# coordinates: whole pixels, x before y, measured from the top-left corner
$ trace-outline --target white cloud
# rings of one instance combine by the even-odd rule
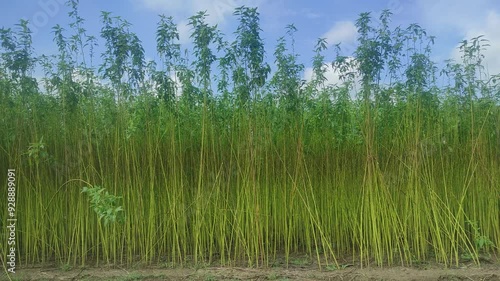
[[[325,83],[327,85],[332,85],[341,84],[341,81],[338,73],[335,72],[331,65],[328,65],[325,70],[325,78],[327,79]],[[307,67],[304,71],[304,79],[308,82],[310,82],[314,77],[313,68],[311,67]]]
[[[441,38],[450,38],[450,36],[457,35],[463,39],[469,40],[480,35],[484,35],[484,38],[490,41],[490,46],[482,53],[485,55],[484,64],[490,74],[500,73],[500,42],[500,33],[498,29],[500,26],[500,17],[497,0],[478,0],[474,1],[464,0],[417,0],[415,6],[421,17],[419,20],[431,34],[437,35],[438,40]],[[461,61],[460,54],[458,48],[459,44],[458,41],[455,47],[448,56],[457,61]]]
[[[321,37],[326,39],[329,45],[333,45],[338,43],[342,43],[342,45],[352,45],[356,41],[357,35],[357,30],[354,23],[351,21],[340,21],[336,22],[332,28],[321,36]]]
[[[440,32],[449,31],[449,29],[457,29],[463,31],[474,26],[486,16],[485,11],[488,11],[488,8],[494,6],[497,1],[495,0],[477,0],[473,1],[467,0],[416,0],[416,8],[421,14],[423,22],[432,30],[438,31]]]
[[[151,0],[139,0],[140,4],[142,4],[147,8],[156,11],[167,11],[178,10],[182,8],[183,6],[183,1],[175,1]]]
[[[224,23],[229,16],[231,16],[236,8],[242,6],[248,6],[252,7],[259,6],[263,0],[213,0],[209,1],[203,0],[132,0],[138,5],[159,13],[167,13],[177,18],[189,17],[200,11],[207,11],[207,22],[210,24],[217,24]]]
[[[321,15],[317,13],[313,12],[306,12],[305,14],[306,18],[311,19],[316,19],[321,18]]]
[[[188,24],[188,22],[186,19],[185,21],[181,21],[178,25],[177,23],[177,30],[179,34],[179,43],[182,44],[187,44],[192,41],[191,40],[190,38],[191,32],[191,28]]]
[[[309,8],[304,8],[302,9],[301,9],[299,14],[303,16],[305,16],[305,18],[310,19],[312,20],[317,19],[322,17],[322,15],[314,11]]]
[[[485,16],[481,17],[481,20],[477,20],[474,24],[470,24],[469,27],[464,27],[463,31],[465,35],[464,39],[469,40],[480,35],[484,35],[484,39],[487,39],[489,46],[482,52],[485,56],[483,63],[489,74],[496,74],[500,73],[500,32],[497,30],[500,26],[500,14],[491,10]],[[452,52],[451,57],[456,61],[461,62],[461,54],[458,49],[459,43]]]
[[[326,80],[325,82],[325,86],[342,86],[344,82],[340,78],[340,76],[338,72],[334,70],[332,66],[329,63],[326,69],[325,76]],[[360,88],[360,76],[356,74],[354,78],[354,82],[351,86],[349,90],[349,94],[351,99],[357,99],[357,94]],[[304,80],[310,82],[314,78],[313,67],[307,67],[304,72]],[[350,58],[353,59],[355,58]]]
[[[325,84],[326,85],[341,85],[343,82],[340,77],[339,72],[334,69],[330,63],[328,63],[325,67],[325,71],[324,75],[326,79]],[[304,71],[304,79],[308,82],[310,82],[314,77],[313,68],[311,67],[307,67]],[[354,84],[355,88],[359,88],[359,84],[360,76],[356,73],[354,78],[355,82]],[[353,57],[348,57],[347,59],[347,63],[351,63],[350,64],[355,62],[355,58]],[[353,70],[350,71],[354,71],[354,68]]]
[[[180,98],[178,97],[182,96],[183,88],[179,78],[176,72],[172,72],[171,74],[170,72],[170,78],[173,82],[174,80],[175,88],[175,94],[176,98]]]

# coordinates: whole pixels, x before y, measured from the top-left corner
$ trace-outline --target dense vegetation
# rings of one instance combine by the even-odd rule
[[[69,0],[71,25],[66,29],[60,26],[53,27],[57,56],[35,56],[28,22],[22,20],[13,28],[0,28],[0,168],[2,180],[10,167],[18,172],[18,252],[24,265],[54,260],[66,264],[156,262],[218,262],[225,264],[271,265],[279,256],[287,260],[295,253],[305,253],[322,264],[336,264],[338,256],[351,256],[365,264],[409,264],[430,260],[452,265],[466,259],[479,263],[481,256],[500,253],[500,76],[487,75],[482,63],[486,42],[481,36],[461,43],[462,62],[447,61],[441,70],[430,58],[434,38],[418,25],[391,28],[389,11],[374,19],[366,12],[357,19],[358,43],[353,55],[341,56],[341,44],[329,49],[325,39],[319,39],[314,49],[312,80],[302,81],[304,68],[294,50],[294,25],[288,25],[273,54],[265,54],[257,8],[238,7],[233,15],[239,20],[234,42],[228,42],[216,26],[207,25],[203,11],[190,18],[192,50],[182,51],[173,17],[160,16],[156,31],[159,62],[147,61],[141,42],[126,20],[103,11],[100,38],[89,35],[78,12],[78,0]],[[330,85],[325,76],[330,66],[341,75],[341,83]],[[44,79],[32,78],[36,68],[44,69]],[[102,55],[94,54],[98,43],[106,49]],[[8,206],[0,199],[2,219]],[[332,63],[325,60],[329,54],[336,56]],[[0,229],[5,229],[5,219],[0,220]]]

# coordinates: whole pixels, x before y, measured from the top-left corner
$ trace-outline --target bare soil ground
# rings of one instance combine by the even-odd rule
[[[279,281],[292,280],[374,280],[477,280],[500,281],[500,264],[497,260],[484,263],[479,266],[469,263],[462,263],[458,266],[448,267],[438,264],[424,263],[411,267],[402,267],[398,266],[384,267],[371,266],[362,268],[359,264],[352,264],[344,263],[341,269],[330,267],[320,269],[316,264],[310,263],[303,259],[293,259],[288,267],[281,265],[266,268],[230,267],[209,266],[203,267],[171,267],[167,265],[159,266],[144,266],[138,265],[131,268],[111,267],[97,267],[71,268],[52,265],[47,265],[18,269],[16,273],[10,275],[11,280],[27,281],[68,280],[80,281],[84,280],[137,281],[177,280],[196,281],[233,280],[275,280]],[[10,280],[4,272],[0,276],[0,280]]]

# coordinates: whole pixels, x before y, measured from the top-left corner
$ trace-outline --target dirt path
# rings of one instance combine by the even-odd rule
[[[53,280],[112,280],[121,281],[144,280],[198,280],[203,281],[226,280],[276,280],[280,281],[291,280],[411,280],[500,280],[500,264],[487,264],[480,268],[472,266],[464,266],[460,268],[419,268],[396,267],[381,268],[375,267],[369,268],[349,267],[339,270],[320,270],[316,267],[308,266],[297,266],[286,268],[276,268],[258,269],[234,267],[211,267],[199,269],[189,269],[185,268],[173,269],[148,268],[138,269],[121,269],[91,268],[64,270],[56,267],[46,267],[21,269],[15,274],[11,276],[12,280],[32,281]],[[2,272],[0,280],[8,280],[7,276]]]

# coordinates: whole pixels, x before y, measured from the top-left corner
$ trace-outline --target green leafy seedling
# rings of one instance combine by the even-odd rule
[[[98,186],[93,187],[82,187],[82,193],[86,193],[90,196],[90,200],[91,206],[98,216],[99,220],[104,220],[104,224],[106,225],[109,223],[120,222],[124,222],[124,211],[122,206],[118,205],[118,201],[122,198],[111,194],[103,188]]]

